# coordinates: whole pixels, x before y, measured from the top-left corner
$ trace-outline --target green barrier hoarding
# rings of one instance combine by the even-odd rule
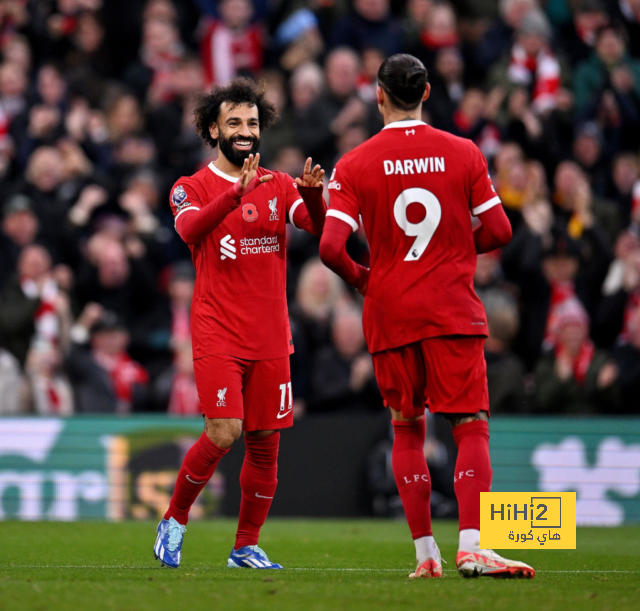
[[[157,518],[165,509],[183,456],[202,431],[202,419],[178,419],[160,416],[122,418],[110,417],[56,419],[0,418],[0,519],[47,520],[104,519],[109,520]],[[640,419],[611,419],[515,418],[499,417],[491,421],[491,449],[494,473],[492,491],[576,491],[578,525],[612,525],[640,521]],[[307,458],[305,470],[291,470],[279,481],[279,496],[290,498],[317,498],[317,490],[309,490],[321,477],[311,469],[322,470],[326,461],[320,456]],[[237,489],[237,474],[230,475],[223,463],[192,511],[193,518],[220,515],[228,488]],[[317,435],[312,417],[283,435],[282,461],[294,462],[297,456],[287,456],[286,444],[296,440],[295,448],[310,447],[309,452],[318,452],[322,444],[312,443],[311,436]],[[348,442],[336,445],[334,460],[364,473],[370,448],[361,443],[357,450]],[[360,428],[356,417],[344,422],[336,415],[333,430],[343,429],[343,436],[357,436]],[[305,506],[290,507],[287,515],[308,515]],[[332,477],[347,477],[338,470]]]

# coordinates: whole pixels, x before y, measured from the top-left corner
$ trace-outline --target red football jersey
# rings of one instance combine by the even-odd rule
[[[218,227],[197,244],[190,246],[196,273],[195,287],[191,313],[192,340],[194,359],[220,352],[248,360],[270,360],[284,357],[293,352],[286,299],[286,222],[292,219],[296,208],[303,203],[295,183],[288,175],[258,168],[257,175],[273,174],[274,178],[242,198],[240,206],[228,215]],[[173,187],[170,198],[174,218],[206,205],[239,180],[222,172],[212,163],[190,177],[180,178]]]
[[[363,324],[369,349],[372,353],[409,344],[425,338],[450,335],[488,335],[484,307],[472,287],[476,260],[471,214],[477,215],[501,203],[493,188],[484,157],[472,141],[435,129],[420,121],[401,121],[389,124],[378,134],[340,159],[329,182],[330,205],[327,215],[341,219],[357,230],[361,218],[371,251],[370,273],[364,305]]]

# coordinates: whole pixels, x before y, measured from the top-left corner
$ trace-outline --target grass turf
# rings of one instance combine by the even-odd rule
[[[363,520],[270,520],[264,528],[260,543],[273,559],[288,568],[284,571],[234,570],[224,568],[233,540],[235,521],[193,522],[186,536],[181,569],[161,569],[152,556],[155,523],[0,523],[0,611],[27,611],[90,610],[138,611],[235,609],[288,611],[404,609],[520,611],[634,610],[640,608],[640,557],[637,551],[640,527],[623,527],[615,529],[578,528],[577,550],[548,551],[510,550],[503,554],[532,564],[538,573],[534,580],[461,579],[454,570],[458,531],[454,522],[437,522],[433,529],[445,559],[449,560],[443,579],[408,581],[407,574],[415,568],[413,548],[406,525],[402,522]]]

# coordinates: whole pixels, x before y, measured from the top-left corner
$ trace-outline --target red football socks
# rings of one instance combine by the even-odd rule
[[[426,434],[426,419],[414,421],[399,421],[393,420],[394,438],[392,453],[392,464],[394,476],[411,533],[414,539],[432,535],[430,503],[431,485],[430,477],[424,453],[424,446]]]
[[[220,448],[209,439],[203,431],[201,436],[186,454],[181,468],[179,472],[170,505],[164,517],[167,521],[172,517],[179,523],[183,525],[187,524],[190,509],[199,494],[214,473],[219,461],[229,450]]]
[[[472,529],[480,530],[480,492],[490,492],[492,477],[489,449],[489,430],[487,421],[477,420],[459,425],[453,428],[453,436],[458,449],[454,480],[454,486],[459,508],[459,530]]]
[[[240,481],[242,493],[238,527],[234,550],[249,545],[257,545],[261,527],[266,520],[277,485],[277,462],[280,434],[276,432],[266,437],[256,437],[248,436],[244,438],[246,449],[243,465],[240,476]]]

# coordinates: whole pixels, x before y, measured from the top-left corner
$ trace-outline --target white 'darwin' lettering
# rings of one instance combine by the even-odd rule
[[[383,162],[385,175],[410,175],[426,173],[441,172],[445,172],[445,162],[444,157],[424,157],[426,158],[395,160],[384,160]]]

